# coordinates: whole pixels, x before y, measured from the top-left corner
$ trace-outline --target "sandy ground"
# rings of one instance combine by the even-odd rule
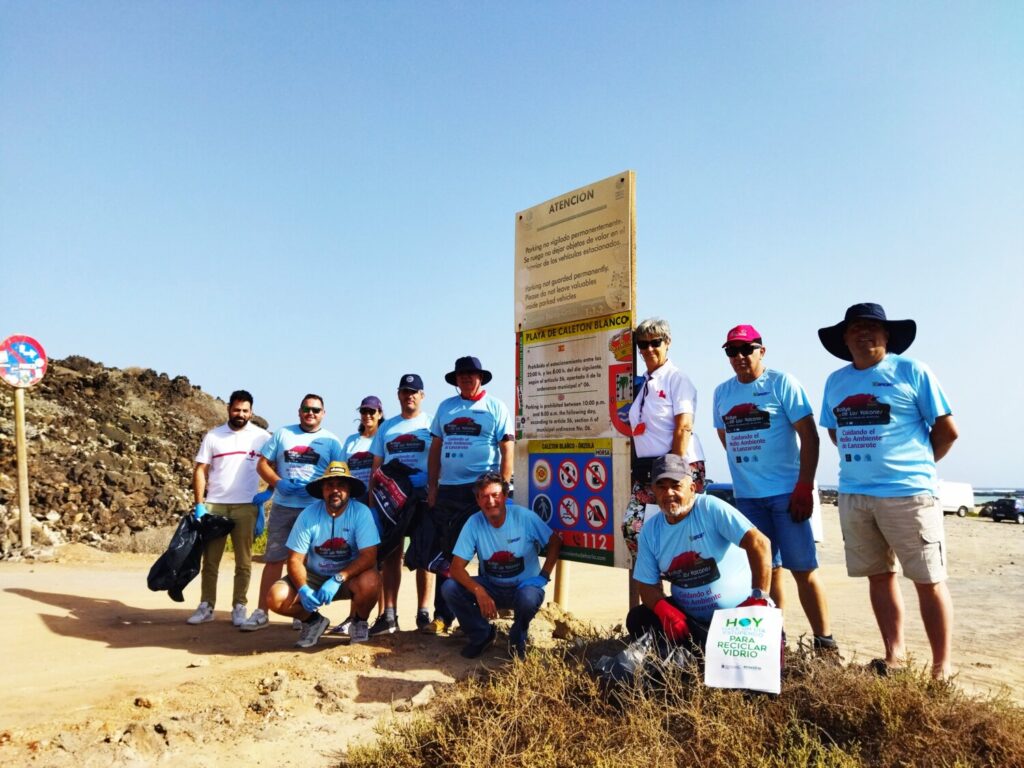
[[[462,637],[434,638],[409,631],[414,613],[414,583],[410,575],[403,587],[399,613],[405,631],[354,647],[328,636],[311,652],[291,647],[297,636],[282,618],[258,633],[240,633],[230,625],[228,610],[218,610],[217,621],[196,627],[183,623],[198,600],[198,582],[189,586],[184,605],[147,590],[144,580],[153,556],[110,555],[73,545],[54,563],[0,563],[0,609],[4,618],[4,649],[0,679],[0,764],[104,766],[178,765],[215,766],[237,759],[256,766],[331,766],[354,739],[372,739],[375,727],[414,708],[436,688],[473,673],[478,666],[459,657]],[[1024,527],[974,518],[946,518],[947,535],[952,561],[950,585],[956,608],[955,650],[959,684],[971,693],[991,694],[1004,687],[1018,701],[1024,701],[1024,664],[1018,638],[1024,630]],[[865,581],[846,578],[835,507],[825,507],[826,541],[818,555],[832,610],[834,632],[848,661],[863,663],[880,653],[880,640],[869,608]],[[624,619],[627,582],[625,571],[570,564],[568,610],[578,618],[610,629]],[[929,657],[911,584],[904,581],[910,648],[922,663]],[[808,630],[791,582],[785,620],[791,644]],[[489,666],[509,663],[500,642],[481,662]],[[540,644],[550,639],[551,624],[538,618],[532,635]],[[230,595],[231,555],[222,566],[220,595]],[[335,621],[348,612],[344,603],[327,611]],[[256,565],[249,599],[253,604],[260,570]]]

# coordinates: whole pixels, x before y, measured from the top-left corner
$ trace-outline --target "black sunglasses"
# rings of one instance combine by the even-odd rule
[[[642,350],[646,350],[650,347],[656,349],[661,347],[664,341],[661,337],[656,339],[646,340],[642,340],[638,339],[636,343],[637,347]]]
[[[756,350],[764,348],[760,345],[748,344],[744,344],[742,345],[725,347],[725,353],[729,358],[733,358],[738,355],[749,356]]]
[[[303,413],[310,413],[317,414],[321,413],[323,409],[320,407],[316,407],[302,406],[300,410]]]
[[[373,415],[377,413],[377,410],[372,408],[366,407],[368,408],[360,408],[358,412],[362,415]]]

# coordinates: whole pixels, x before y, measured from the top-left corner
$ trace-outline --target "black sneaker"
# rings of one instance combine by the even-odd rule
[[[383,634],[392,634],[400,630],[397,621],[397,615],[392,620],[383,614],[378,617],[374,623],[369,629],[369,635],[372,636]]]
[[[481,643],[475,643],[471,642],[464,646],[460,653],[464,658],[471,659],[476,659],[485,651],[491,647],[495,642],[497,633],[495,628],[492,624],[488,635]]]
[[[417,611],[416,618],[416,625],[417,629],[422,630],[431,623],[429,610],[421,609]]]

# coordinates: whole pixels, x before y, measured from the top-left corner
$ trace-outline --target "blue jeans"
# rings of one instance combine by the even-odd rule
[[[510,641],[517,646],[525,644],[529,625],[543,603],[545,590],[537,587],[522,587],[493,585],[485,576],[476,576],[472,579],[485,588],[498,608],[511,608],[514,612],[514,620],[509,635]],[[444,598],[457,617],[463,630],[472,643],[481,643],[486,640],[491,630],[491,623],[482,616],[475,596],[454,579],[447,579],[442,586]]]

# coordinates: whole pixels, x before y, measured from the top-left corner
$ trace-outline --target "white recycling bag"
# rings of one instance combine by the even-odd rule
[[[759,606],[716,610],[711,621],[705,652],[705,684],[712,687],[748,689],[778,694],[781,688],[782,611],[778,609]]]

